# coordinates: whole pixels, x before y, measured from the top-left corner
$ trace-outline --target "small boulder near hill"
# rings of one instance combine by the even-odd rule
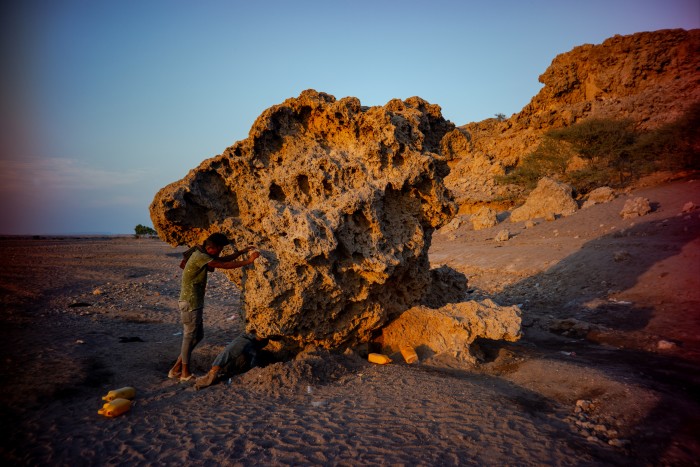
[[[510,216],[510,222],[517,222],[538,218],[554,218],[558,215],[568,216],[574,213],[578,210],[578,205],[572,196],[572,188],[568,185],[557,181],[547,177],[543,177],[538,183],[537,187],[532,191],[523,205],[513,210]]]

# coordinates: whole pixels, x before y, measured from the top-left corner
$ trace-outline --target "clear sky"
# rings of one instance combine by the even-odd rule
[[[457,125],[519,112],[542,87],[538,80],[555,56],[585,43],[597,44],[614,35],[671,28],[700,28],[700,0],[461,0],[244,1],[124,0],[8,0],[0,8],[0,27],[2,68],[0,122],[0,234],[133,233],[137,224],[152,226],[147,209],[158,189],[179,179],[205,159],[221,153],[227,147],[244,138],[258,115],[265,109],[310,88],[340,97],[355,96],[365,105],[383,105],[391,99],[418,96],[442,107],[443,116]]]

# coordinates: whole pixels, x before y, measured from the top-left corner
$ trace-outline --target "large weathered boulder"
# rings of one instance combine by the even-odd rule
[[[468,301],[449,304],[437,309],[420,306],[409,309],[383,329],[381,339],[383,353],[390,354],[399,351],[401,346],[405,345],[415,348],[421,360],[440,354],[448,354],[462,361],[474,363],[476,359],[469,349],[471,344],[478,338],[496,340],[517,341],[521,336],[521,312],[518,306],[500,306],[488,299],[481,301]]]
[[[538,183],[537,187],[532,191],[523,205],[513,210],[510,217],[511,222],[516,222],[538,218],[553,218],[559,215],[567,216],[572,214],[577,211],[578,206],[572,195],[572,188],[568,185],[557,181],[547,177],[543,177]]]
[[[211,232],[224,232],[240,247],[254,243],[263,255],[241,274],[240,269],[229,274],[243,289],[247,330],[264,337],[278,337],[289,346],[310,344],[328,348],[348,346],[368,341],[375,330],[420,301],[430,286],[429,248],[433,231],[450,221],[457,208],[442,180],[450,172],[441,150],[441,139],[455,127],[442,117],[440,108],[414,96],[404,101],[393,100],[382,107],[362,107],[358,99],[350,97],[337,100],[331,95],[310,90],[264,111],[255,122],[247,139],[237,142],[220,155],[207,160],[181,180],[160,189],[150,206],[151,218],[161,238],[174,245],[199,243]]]

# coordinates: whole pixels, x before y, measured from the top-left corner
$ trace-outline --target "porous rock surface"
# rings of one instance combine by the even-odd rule
[[[441,354],[446,354],[466,362],[475,363],[475,357],[470,351],[470,346],[478,337],[495,340],[517,341],[521,336],[521,311],[517,305],[501,306],[491,300],[487,299],[480,301],[467,301],[448,304],[438,309],[433,309],[421,306],[413,307],[382,329],[382,353],[391,354],[399,351],[402,345],[414,347],[421,360]]]
[[[369,341],[374,332],[398,314],[418,303],[432,284],[428,253],[433,231],[447,223],[456,213],[456,206],[442,179],[449,171],[442,147],[444,136],[456,131],[453,124],[442,117],[440,108],[417,97],[391,101],[382,107],[363,107],[357,98],[350,97],[337,100],[329,94],[308,90],[264,111],[253,124],[248,137],[190,171],[186,177],[159,190],[150,206],[151,218],[160,238],[174,245],[197,245],[212,232],[222,232],[232,238],[238,248],[252,244],[262,253],[253,265],[228,273],[243,289],[247,331],[255,331],[260,337],[278,337],[289,346],[310,344],[333,349]]]

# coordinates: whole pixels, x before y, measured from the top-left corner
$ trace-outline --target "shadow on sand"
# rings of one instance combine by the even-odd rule
[[[677,339],[647,331],[650,322],[668,309],[658,306],[665,304],[676,310],[685,308],[687,319],[681,324],[688,335],[700,335],[697,293],[679,293],[685,283],[697,283],[700,273],[700,266],[684,249],[700,236],[700,216],[695,211],[691,216],[682,215],[659,221],[646,221],[588,242],[578,251],[562,260],[548,270],[515,283],[490,297],[500,304],[524,303],[523,319],[528,327],[524,329],[524,337],[519,343],[479,342],[488,360],[495,358],[501,348],[567,360],[566,351],[575,351],[577,364],[591,367],[604,372],[614,378],[634,379],[635,383],[654,390],[660,397],[659,403],[640,425],[632,443],[632,455],[656,466],[664,453],[678,445],[678,440],[692,440],[700,427],[700,360],[696,342],[684,343]],[[676,255],[681,255],[682,267],[655,276],[660,281],[649,286],[663,288],[664,303],[634,303],[615,299],[610,297],[638,286],[640,279],[654,267]],[[567,319],[590,324],[599,331],[560,336],[548,331],[548,323]],[[673,342],[679,352],[663,353],[656,346],[660,339]],[[696,438],[695,447],[687,447],[691,455],[698,447]]]

